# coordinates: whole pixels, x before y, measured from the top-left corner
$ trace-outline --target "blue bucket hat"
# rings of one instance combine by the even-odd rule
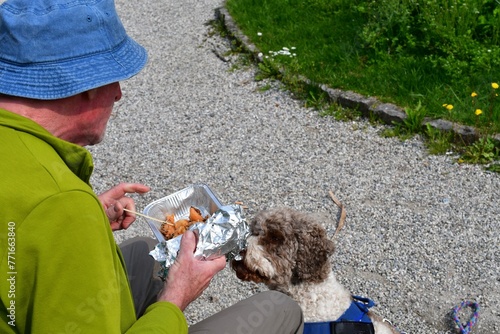
[[[47,100],[68,97],[98,87],[129,78],[138,73],[146,64],[147,58],[146,50],[128,36],[117,14],[113,0],[7,0],[0,5],[0,93],[16,96]]]

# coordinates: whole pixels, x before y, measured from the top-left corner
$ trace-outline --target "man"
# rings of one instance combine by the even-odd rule
[[[215,274],[225,267],[224,257],[209,261],[197,261],[193,255],[196,245],[196,236],[190,231],[184,235],[178,256],[165,282],[153,278],[153,260],[148,255],[153,239],[142,238],[127,241],[119,247],[115,244],[112,231],[128,228],[136,217],[123,209],[135,210],[134,202],[127,193],[146,193],[150,188],[140,184],[121,184],[98,196],[93,193],[89,183],[93,167],[91,155],[83,146],[97,144],[102,140],[114,103],[122,98],[119,82],[135,75],[144,67],[147,58],[145,50],[127,35],[118,17],[112,0],[6,0],[0,6],[0,157],[0,301],[0,333],[168,333],[261,333],[301,333],[303,327],[302,314],[297,304],[284,295],[274,292],[258,294],[188,328],[183,310],[204,291]]]

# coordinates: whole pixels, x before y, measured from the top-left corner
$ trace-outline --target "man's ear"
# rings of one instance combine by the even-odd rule
[[[95,88],[84,92],[85,96],[90,100],[93,100],[97,95],[97,90],[99,89]]]

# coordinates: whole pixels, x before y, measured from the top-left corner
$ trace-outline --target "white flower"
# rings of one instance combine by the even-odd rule
[[[290,50],[286,47],[284,47],[281,49],[288,51]]]
[[[264,55],[262,53],[258,53],[258,57],[260,58]]]
[[[258,37],[259,36],[262,36],[262,33],[261,32],[257,32]]]
[[[295,47],[291,47],[292,50],[295,50],[297,48]]]

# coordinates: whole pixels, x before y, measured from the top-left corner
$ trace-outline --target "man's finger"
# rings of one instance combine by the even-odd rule
[[[147,186],[142,184],[134,183],[122,183],[123,191],[126,193],[140,193],[140,194],[149,192],[150,191],[150,187]]]
[[[116,209],[114,205],[110,206],[105,209],[106,216],[111,220],[114,220],[116,215]]]
[[[104,193],[111,197],[117,199],[123,197],[125,194],[130,193],[139,193],[141,194],[150,191],[149,187],[141,184],[133,183],[120,183],[120,184],[112,188]]]

